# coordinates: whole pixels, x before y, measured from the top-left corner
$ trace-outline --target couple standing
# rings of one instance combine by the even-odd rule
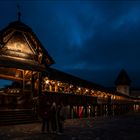
[[[45,107],[42,118],[42,132],[46,131],[45,130],[46,124],[47,126],[47,131],[50,132],[50,125],[51,127],[51,131],[54,133],[58,132],[58,134],[64,133],[63,132],[64,122],[66,118],[66,109],[63,103],[62,103],[57,106],[55,102],[53,102],[51,106],[48,101],[47,106],[45,106]]]

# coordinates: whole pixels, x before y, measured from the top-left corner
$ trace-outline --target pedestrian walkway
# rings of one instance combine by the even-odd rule
[[[42,134],[41,131],[41,123],[23,124],[19,125],[3,126],[0,127],[0,140],[94,140],[122,140],[139,140],[140,138],[139,129],[140,131],[140,114],[136,114],[134,115],[129,115],[121,117],[115,118],[110,118],[110,119],[105,117],[93,118],[92,118],[72,119],[65,122],[65,129],[64,134],[60,135],[56,134]]]

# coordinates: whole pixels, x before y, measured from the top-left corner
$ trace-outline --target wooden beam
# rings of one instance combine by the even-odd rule
[[[13,80],[20,81],[24,79],[17,77],[15,77],[13,76],[0,74],[0,78],[9,80]]]

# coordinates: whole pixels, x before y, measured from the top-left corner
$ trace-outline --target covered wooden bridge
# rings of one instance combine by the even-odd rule
[[[0,111],[9,110],[20,110],[27,109],[33,111],[33,113],[38,111],[39,107],[43,105],[44,102],[48,101],[52,102],[55,101],[58,105],[61,101],[66,105],[69,113],[69,118],[80,117],[95,116],[104,115],[102,116],[113,115],[118,115],[130,111],[135,111],[139,110],[140,104],[139,98],[130,97],[129,95],[125,95],[116,91],[109,90],[102,86],[79,78],[68,74],[50,67],[54,62],[54,61],[47,51],[41,43],[30,27],[18,20],[9,24],[7,27],[0,31],[0,78],[5,79],[12,80],[13,84],[10,86],[1,90],[0,95]]]

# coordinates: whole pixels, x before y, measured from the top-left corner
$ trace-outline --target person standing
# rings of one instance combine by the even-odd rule
[[[42,133],[45,133],[46,126],[47,124],[47,131],[49,134],[50,128],[50,104],[51,103],[47,102],[42,111]]]
[[[56,108],[56,103],[54,102],[53,101],[50,112],[51,113],[50,120],[51,118],[51,122],[52,132],[55,133],[56,133],[57,127],[57,120],[56,116],[57,118],[56,113],[57,109]]]
[[[58,108],[57,114],[58,126],[58,134],[62,134],[63,133],[64,125],[64,121],[65,121],[67,116],[66,109],[66,108],[62,102],[61,104]]]

